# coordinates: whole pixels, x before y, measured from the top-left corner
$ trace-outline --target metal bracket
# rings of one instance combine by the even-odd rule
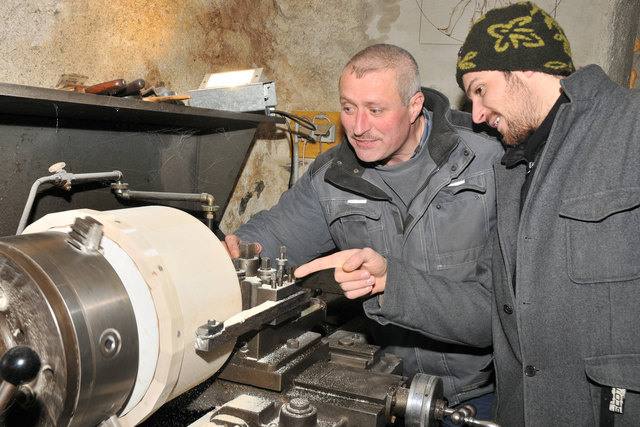
[[[100,243],[103,233],[103,225],[92,217],[86,217],[84,218],[76,218],[66,241],[74,247],[84,253],[98,252],[100,247]]]

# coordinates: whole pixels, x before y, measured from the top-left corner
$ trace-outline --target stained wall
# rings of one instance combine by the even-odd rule
[[[90,84],[118,78],[133,79],[144,78],[150,86],[163,86],[181,93],[197,88],[205,74],[261,66],[267,78],[276,82],[278,110],[339,111],[337,82],[342,66],[355,52],[372,43],[385,42],[398,44],[412,52],[421,65],[423,84],[442,90],[457,107],[463,100],[453,78],[456,53],[470,23],[488,8],[512,2],[496,0],[160,0],[141,2],[130,0],[4,0],[0,6],[0,81],[53,88],[63,73],[85,75]],[[572,44],[575,62],[579,65],[597,62],[620,82],[628,82],[633,61],[633,43],[638,27],[639,2],[635,0],[538,0],[540,5],[553,13],[563,25]],[[232,231],[258,211],[274,204],[289,182],[289,142],[282,128],[261,126],[219,228],[226,233]]]

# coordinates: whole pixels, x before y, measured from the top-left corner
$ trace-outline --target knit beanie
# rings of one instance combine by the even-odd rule
[[[473,25],[458,54],[456,78],[459,86],[464,90],[462,79],[463,73],[490,70],[507,71],[539,71],[550,74],[568,75],[575,70],[572,60],[569,42],[557,21],[533,2],[519,2],[508,6],[490,10]]]

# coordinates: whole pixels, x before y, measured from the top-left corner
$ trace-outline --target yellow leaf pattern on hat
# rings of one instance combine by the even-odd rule
[[[560,61],[550,61],[546,63],[545,62],[544,67],[547,68],[555,70],[567,69],[572,68],[567,63]]]
[[[557,33],[554,35],[554,39],[563,43],[563,49],[568,56],[571,57],[571,53],[570,44],[567,38],[564,33]]]
[[[554,39],[563,43],[563,49],[568,56],[571,56],[570,44],[567,38],[562,29],[556,20],[546,12],[543,10],[538,8],[534,8],[531,13],[533,14],[539,11],[544,17],[544,21],[547,26],[549,30],[555,29],[557,31],[554,35]]]
[[[544,12],[543,10],[538,7],[535,3],[529,3],[529,5],[531,6],[530,15],[532,16],[536,14],[534,13],[540,12]],[[527,5],[527,3],[525,2],[520,2],[517,4],[522,5]]]
[[[523,16],[512,20],[505,24],[495,24],[490,26],[487,31],[491,36],[497,39],[494,46],[495,52],[505,52],[511,44],[517,50],[520,46],[520,42],[525,47],[539,47],[544,46],[544,41],[537,35],[533,29],[525,27],[532,21],[531,16]]]
[[[461,70],[467,70],[475,68],[477,65],[470,61],[478,55],[478,51],[469,51],[464,57],[464,58],[459,57],[458,60],[458,68]]]

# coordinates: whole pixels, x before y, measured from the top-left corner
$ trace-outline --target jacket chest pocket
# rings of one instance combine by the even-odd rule
[[[640,252],[640,188],[633,188],[608,191],[562,201],[559,215],[566,220],[568,275],[576,283],[590,283],[624,281],[640,278],[640,263],[638,259]]]
[[[385,234],[385,226],[393,227],[393,224],[384,224],[382,216],[382,202],[355,197],[347,199],[320,200],[333,239],[339,250],[370,247],[385,256],[389,254],[388,243]]]
[[[492,220],[495,216],[493,193],[487,195],[487,178],[484,174],[455,181],[440,191],[431,206],[431,224],[433,228],[430,234],[434,236],[433,246],[437,259],[437,269],[441,270],[460,267],[465,264],[471,265],[476,262],[483,247],[489,235]]]

